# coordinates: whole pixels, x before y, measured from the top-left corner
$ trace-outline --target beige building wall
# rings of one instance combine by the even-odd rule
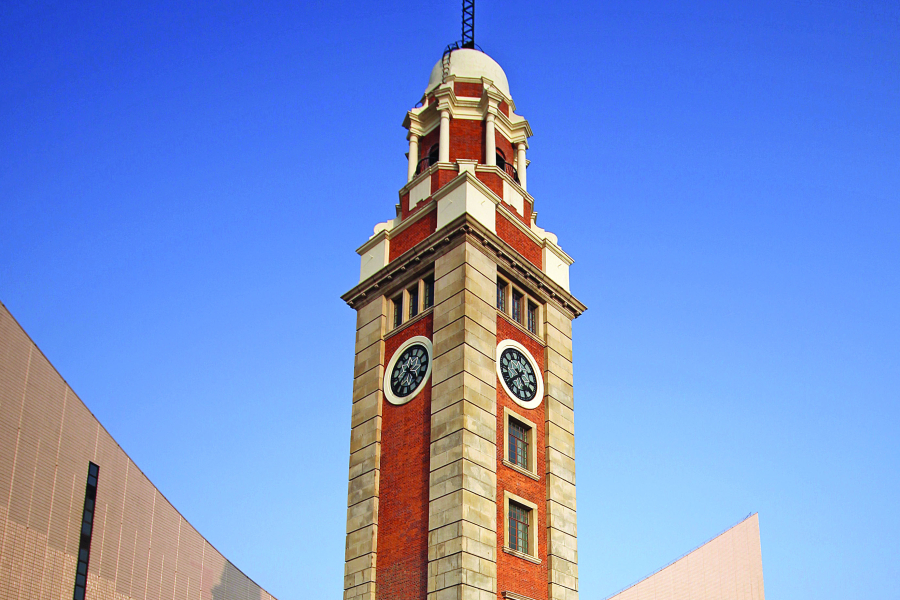
[[[128,457],[56,371],[7,310],[0,303],[0,600],[72,599],[89,462],[100,465],[86,594],[87,600],[166,599],[233,600],[267,600],[273,598],[230,563],[185,520]]]
[[[743,521],[697,549],[636,584],[613,596],[608,600],[764,600],[764,592],[758,515],[754,514]]]

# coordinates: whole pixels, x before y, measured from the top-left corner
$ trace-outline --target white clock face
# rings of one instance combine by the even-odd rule
[[[396,350],[387,367],[384,380],[384,390],[385,398],[391,403],[397,405],[405,404],[414,398],[424,386],[431,372],[432,362],[432,342],[423,336],[416,336],[406,341]]]
[[[497,352],[497,372],[498,378],[504,390],[517,404],[527,409],[533,409],[540,405],[543,397],[543,383],[540,371],[534,358],[528,350],[520,343],[508,339],[498,343]]]

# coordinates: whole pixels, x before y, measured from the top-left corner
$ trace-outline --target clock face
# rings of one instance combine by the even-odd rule
[[[512,399],[522,407],[530,409],[537,407],[543,399],[543,382],[535,360],[528,350],[520,344],[512,340],[504,340],[497,347],[497,373],[503,388]]]
[[[396,405],[404,404],[414,398],[424,385],[431,372],[431,354],[432,348],[431,341],[422,336],[416,336],[403,343],[395,352],[388,365],[384,379],[384,394],[388,401]]]
[[[413,344],[405,349],[396,362],[391,373],[390,386],[392,393],[399,398],[404,398],[416,390],[425,378],[430,362],[430,358],[427,350],[423,344]]]
[[[517,348],[507,348],[501,353],[500,362],[500,370],[506,386],[517,400],[528,402],[534,399],[537,391],[537,382],[534,368],[523,354]]]

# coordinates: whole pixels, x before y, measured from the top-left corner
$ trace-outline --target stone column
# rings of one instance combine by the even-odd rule
[[[493,303],[496,292],[496,265],[475,245],[465,241],[435,261],[434,356],[432,376],[432,405],[427,599],[432,600],[494,600],[497,593],[496,564],[497,532],[496,505],[496,377],[494,363],[496,344],[496,312]]]
[[[445,163],[449,161],[450,127],[450,114],[448,109],[442,109],[440,115],[439,149],[439,162]]]
[[[545,342],[545,383],[546,403],[545,443],[547,478],[547,503],[549,600],[577,600],[578,594],[576,505],[575,484],[574,419],[572,353],[572,316],[556,305],[548,301],[544,308],[543,331]]]
[[[496,152],[495,119],[495,115],[491,113],[488,113],[485,120],[485,147],[486,159],[485,164],[491,166],[496,166]]]
[[[418,162],[418,135],[411,133],[409,135],[408,171],[408,181],[411,181],[415,175]]]
[[[517,153],[516,168],[520,185],[523,189],[527,191],[526,178],[526,167],[527,163],[526,156],[526,143],[520,143],[516,145]]]
[[[358,310],[353,392],[347,516],[347,537],[345,551],[344,600],[375,600],[375,587],[382,422],[384,358],[385,349],[384,338],[388,320],[388,302],[381,296]]]

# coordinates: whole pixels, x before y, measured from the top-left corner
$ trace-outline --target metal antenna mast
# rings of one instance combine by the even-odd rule
[[[474,37],[474,0],[462,0],[462,40],[451,43],[445,49],[442,58],[442,83],[446,82],[446,80],[450,73],[450,56],[453,51],[463,48],[481,50],[481,48],[475,44]]]
[[[462,31],[461,46],[464,48],[475,48],[474,33],[474,0],[462,0]]]

